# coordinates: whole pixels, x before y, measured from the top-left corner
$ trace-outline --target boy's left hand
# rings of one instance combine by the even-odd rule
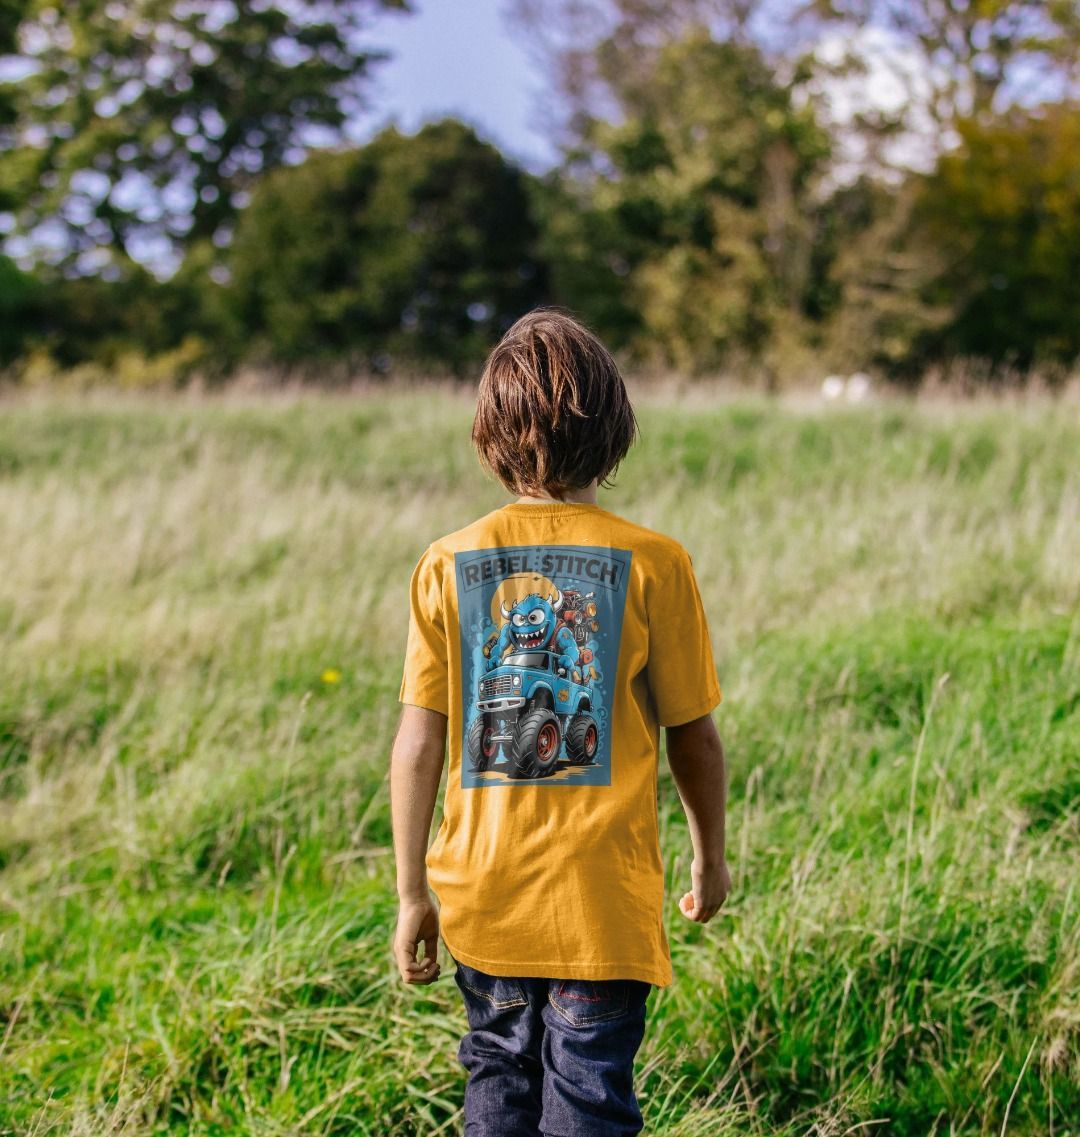
[[[438,979],[440,972],[438,957],[439,919],[437,909],[429,894],[426,898],[400,901],[398,917],[393,944],[394,956],[404,982],[410,984],[429,984]],[[417,950],[422,942],[424,946],[424,959],[417,960]]]
[[[708,923],[722,906],[731,890],[732,885],[729,871],[725,858],[711,865],[704,865],[695,857],[691,864],[692,890],[683,895],[679,901],[679,909],[685,917],[695,922]]]

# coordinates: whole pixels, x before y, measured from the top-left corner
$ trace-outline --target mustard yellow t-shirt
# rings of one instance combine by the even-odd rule
[[[709,713],[721,700],[710,637],[690,556],[680,542],[617,516],[599,505],[514,502],[427,546],[411,578],[409,636],[399,700],[447,715],[450,765],[442,821],[427,857],[429,883],[439,902],[442,936],[453,958],[493,974],[563,978],[635,978],[663,987],[673,980],[664,924],[663,869],[659,845],[657,797],[659,727],[679,725]]]

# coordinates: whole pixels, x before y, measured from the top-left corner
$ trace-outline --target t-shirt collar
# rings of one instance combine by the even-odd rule
[[[523,502],[515,501],[503,506],[501,511],[519,515],[527,515],[552,514],[558,515],[582,512],[607,512],[603,507],[595,503],[573,502],[560,502],[555,500],[542,502]]]

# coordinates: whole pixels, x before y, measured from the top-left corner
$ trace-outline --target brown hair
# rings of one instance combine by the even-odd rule
[[[638,436],[638,426],[625,384],[613,358],[596,336],[569,314],[554,308],[538,308],[521,317],[506,333],[488,357],[480,379],[476,413],[471,436],[481,462],[511,491],[523,496],[549,495],[558,498],[595,480],[604,485]]]

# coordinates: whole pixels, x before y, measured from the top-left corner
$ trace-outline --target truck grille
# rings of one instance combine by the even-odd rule
[[[512,690],[512,678],[509,674],[483,679],[480,684],[480,693],[482,698],[489,698],[493,696],[510,694]]]

